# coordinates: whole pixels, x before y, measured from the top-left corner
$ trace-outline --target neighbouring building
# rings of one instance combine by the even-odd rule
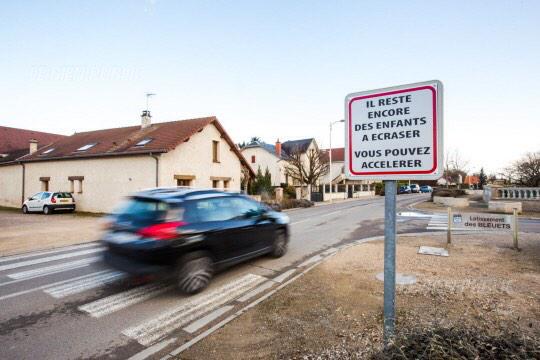
[[[241,149],[242,153],[247,160],[253,171],[257,172],[259,167],[264,174],[267,167],[271,175],[272,185],[277,187],[283,184],[291,185],[299,188],[306,187],[306,184],[302,184],[288,175],[286,169],[288,165],[288,157],[294,153],[300,153],[303,161],[307,162],[307,155],[310,150],[319,151],[316,141],[312,137],[307,139],[293,140],[282,143],[278,139],[274,145],[268,144],[264,142],[254,142],[247,145]]]
[[[268,144],[264,142],[254,142],[247,145],[240,150],[253,171],[256,173],[260,168],[263,174],[267,168],[271,174],[272,186],[277,187],[284,183],[288,183],[288,178],[285,171],[285,154],[282,150],[282,145],[278,139],[274,145]]]
[[[332,164],[330,170],[324,177],[320,179],[320,183],[324,185],[324,196],[325,200],[332,198],[333,199],[340,199],[366,196],[375,194],[374,182],[366,180],[350,180],[345,177],[345,157],[344,148],[332,148],[331,151]],[[330,153],[328,149],[324,149],[323,151],[326,155],[328,161]],[[329,195],[331,191],[333,195]]]
[[[46,146],[65,137],[64,135],[55,134],[29,130],[0,126],[0,164],[10,162],[31,152],[35,151],[40,147]]]
[[[144,111],[139,126],[134,126],[76,133],[35,147],[25,155],[0,163],[0,206],[20,207],[24,199],[40,191],[68,191],[74,194],[78,210],[92,212],[111,212],[122,198],[129,194],[146,188],[184,186],[203,188],[220,188],[241,190],[242,168],[248,169],[248,175],[254,175],[246,161],[216,117],[210,117],[152,124],[150,112]]]

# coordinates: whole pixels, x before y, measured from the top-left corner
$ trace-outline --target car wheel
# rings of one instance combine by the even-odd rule
[[[43,209],[43,213],[46,215],[48,215],[52,213],[52,208],[51,210],[48,206],[44,206]]]
[[[22,212],[25,214],[29,213],[28,212],[28,209],[26,205],[25,204],[22,208]]]
[[[191,294],[195,294],[205,289],[208,285],[213,275],[213,261],[206,253],[194,253],[188,255],[180,260],[179,263],[177,273],[177,283],[180,290],[184,293]]]
[[[282,257],[287,251],[288,244],[286,234],[284,230],[278,232],[275,239],[274,240],[273,248],[271,254],[272,257],[277,258]]]

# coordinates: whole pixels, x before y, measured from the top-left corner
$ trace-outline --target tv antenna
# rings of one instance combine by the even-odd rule
[[[157,94],[153,93],[146,93],[146,109],[147,113],[149,110],[149,99],[151,96],[155,96]]]

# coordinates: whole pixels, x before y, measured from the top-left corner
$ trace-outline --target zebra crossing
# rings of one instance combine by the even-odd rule
[[[133,286],[114,287],[103,293],[94,291],[110,285],[118,283],[129,278],[126,273],[106,268],[101,261],[101,256],[95,256],[105,250],[98,244],[94,243],[17,256],[0,258],[0,303],[7,301],[21,301],[14,298],[35,298],[38,292],[47,296],[41,301],[76,299],[82,300],[82,304],[76,307],[81,315],[97,321],[124,311],[122,319],[127,324],[117,335],[131,339],[146,347],[157,346],[163,342],[167,343],[171,338],[188,340],[207,326],[230,313],[255,296],[260,295],[278,285],[295,272],[293,268],[272,278],[250,273],[238,275],[234,278],[218,284],[197,295],[185,296],[175,292],[175,286],[165,282],[156,282]],[[131,316],[123,316],[138,306],[146,306],[147,302],[162,295],[169,299],[159,308],[148,306],[152,309],[146,318],[141,318],[131,323]],[[103,294],[97,300],[93,294]],[[92,298],[87,302],[83,301],[88,297]]]

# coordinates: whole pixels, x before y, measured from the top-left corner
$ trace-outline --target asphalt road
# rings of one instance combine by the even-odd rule
[[[270,293],[299,271],[320,260],[322,255],[334,253],[336,247],[364,238],[383,234],[384,198],[369,198],[289,211],[291,222],[291,240],[288,254],[280,259],[260,258],[230,269],[217,275],[207,290],[193,297],[181,295],[167,283],[155,283],[137,284],[123,273],[109,269],[101,262],[102,247],[96,243],[77,245],[43,252],[0,258],[0,359],[29,359],[130,358],[160,358],[179,353],[184,344],[203,338],[208,329],[226,322],[242,312],[262,295]],[[428,195],[407,195],[398,197],[398,211],[405,215],[398,217],[398,233],[427,231],[432,217],[409,212],[408,205],[423,199]],[[525,221],[520,224],[521,231],[540,232],[540,221]],[[77,236],[76,229],[72,229],[73,236]]]

